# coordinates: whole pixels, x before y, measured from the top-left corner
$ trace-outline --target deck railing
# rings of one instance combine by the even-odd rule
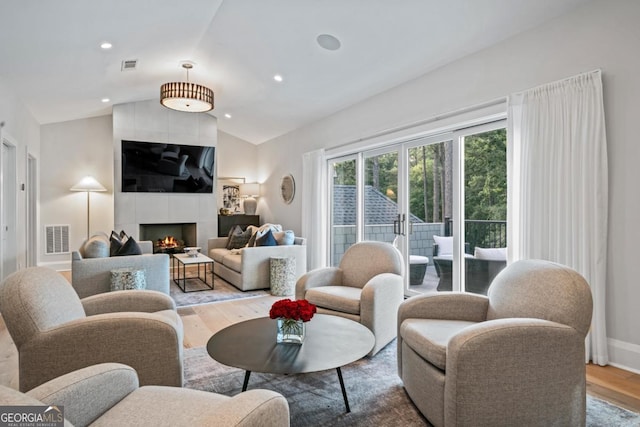
[[[507,247],[507,222],[498,220],[465,220],[465,240],[469,245],[472,253],[476,247],[490,248]],[[445,218],[445,235],[449,236],[452,235],[452,220],[449,218]]]

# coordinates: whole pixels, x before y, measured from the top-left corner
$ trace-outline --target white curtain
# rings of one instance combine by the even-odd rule
[[[302,211],[302,227],[303,237],[307,237],[307,250],[308,270],[325,267],[327,258],[327,227],[326,223],[327,209],[327,191],[326,162],[324,150],[321,149],[303,154]]]
[[[591,286],[594,304],[592,327],[586,343],[588,360],[603,365],[608,363],[605,317],[605,294],[607,247],[608,191],[606,138],[601,71],[594,71],[512,95],[509,100],[508,159],[509,190],[508,243],[510,260],[538,258],[557,262],[571,267],[583,275]]]

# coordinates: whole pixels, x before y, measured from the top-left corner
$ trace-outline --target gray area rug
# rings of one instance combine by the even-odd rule
[[[184,292],[177,286],[172,276],[170,282],[170,296],[175,300],[177,307],[182,307],[235,299],[259,296],[269,295],[268,291],[262,290],[242,292],[224,280],[217,276],[213,275],[214,290],[210,290],[203,282],[195,278],[187,279],[186,290],[189,291],[196,289],[206,289],[202,291],[190,292]],[[211,284],[212,274],[207,272],[207,280]]]
[[[342,371],[352,413],[346,413],[336,371],[332,370],[308,374],[292,375],[277,375],[252,373],[248,388],[262,388],[276,391],[284,395],[289,403],[292,426],[424,426],[430,425],[414,406],[404,390],[396,370],[396,345],[394,341],[372,358],[366,358],[343,367]],[[185,387],[224,394],[230,396],[240,393],[244,376],[244,371],[217,363],[210,358],[204,347],[185,349]],[[596,427],[640,427],[640,415],[588,396],[587,409],[587,426]]]

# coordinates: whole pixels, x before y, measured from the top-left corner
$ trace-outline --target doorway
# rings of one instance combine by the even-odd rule
[[[38,183],[37,176],[37,159],[30,154],[27,157],[27,179],[26,188],[27,216],[26,229],[27,243],[26,247],[27,261],[27,267],[37,266],[38,248],[38,243],[37,204]]]
[[[452,290],[482,293],[478,278],[497,274],[500,268],[493,268],[500,263],[488,263],[465,260],[474,258],[474,248],[491,249],[491,256],[496,255],[494,249],[506,249],[506,124],[504,119],[392,144],[382,148],[329,159],[328,164],[330,180],[329,203],[331,211],[329,218],[329,242],[331,265],[336,266],[345,250],[353,243],[363,240],[376,240],[394,244],[401,252],[405,261],[405,295],[415,295],[423,292]],[[486,265],[491,264],[490,271],[484,272]]]
[[[1,163],[2,167],[0,171],[0,234],[1,238],[0,251],[2,261],[0,264],[0,279],[3,280],[9,275],[17,270],[17,235],[16,231],[17,203],[17,193],[16,144],[11,141],[8,136],[2,135]]]

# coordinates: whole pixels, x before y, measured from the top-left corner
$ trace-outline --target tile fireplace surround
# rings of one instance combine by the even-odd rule
[[[156,100],[113,105],[114,188],[114,223],[116,230],[124,230],[140,240],[140,225],[188,223],[196,225],[196,243],[191,245],[206,248],[208,238],[217,236],[217,213],[215,192],[207,194],[159,193],[130,193],[121,191],[121,140],[135,140],[165,143],[179,143],[188,145],[217,146],[217,119],[209,114],[186,113],[170,110],[159,104]]]

